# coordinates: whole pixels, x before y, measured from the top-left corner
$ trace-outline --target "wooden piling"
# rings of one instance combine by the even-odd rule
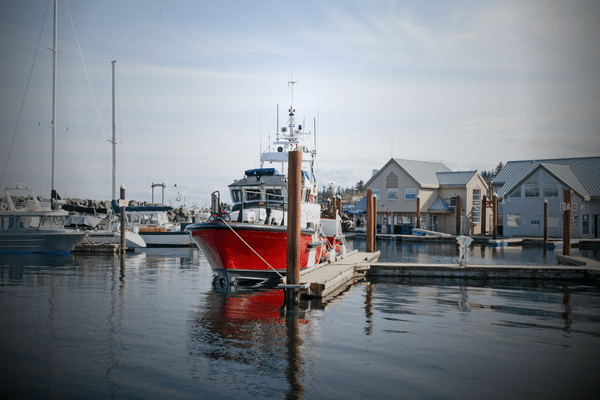
[[[373,252],[376,252],[376,243],[375,239],[377,231],[377,198],[373,193],[372,195],[372,213],[373,239],[373,244],[372,248]]]
[[[367,225],[366,230],[366,251],[370,253],[374,252],[374,240],[375,234],[374,236],[373,217],[373,197],[372,190],[368,188],[367,193],[367,199],[366,222]]]
[[[416,224],[416,228],[419,229],[420,229],[420,221],[421,217],[420,208],[420,196],[417,196],[416,201],[416,217],[417,219]]]
[[[565,208],[563,216],[563,255],[568,256],[570,255],[571,237],[571,205],[572,193],[570,189],[564,189],[564,198]]]
[[[546,245],[548,241],[548,201],[546,198],[544,201],[544,209],[543,222],[544,226],[543,231],[544,244]]]
[[[301,202],[301,169],[302,153],[299,151],[290,151],[288,163],[288,203],[287,226],[287,252],[286,275],[286,283],[292,285],[297,285],[299,281],[300,240]]]
[[[493,198],[493,237],[494,241],[497,237],[498,229],[498,197],[496,193],[494,193]]]
[[[487,197],[488,196],[484,195],[482,201],[481,217],[481,221],[482,225],[481,232],[482,235],[486,235],[487,231],[487,220],[486,216],[487,212]]]
[[[456,199],[456,228],[455,233],[457,237],[461,234],[460,230],[461,224],[461,211],[462,213],[461,196],[457,194]]]
[[[124,255],[126,251],[126,206],[125,187],[123,183],[120,188],[120,197],[121,201],[120,208],[121,213],[120,216],[120,227],[121,243],[120,252]]]

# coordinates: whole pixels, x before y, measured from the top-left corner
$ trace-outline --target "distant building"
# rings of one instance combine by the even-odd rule
[[[392,158],[379,170],[375,170],[372,177],[365,185],[365,189],[371,189],[377,197],[377,222],[382,225],[382,232],[400,233],[404,225],[416,226],[417,210],[417,197],[420,204],[420,228],[428,230],[452,234],[456,234],[456,211],[457,197],[460,196],[460,234],[473,235],[482,234],[482,218],[481,214],[483,197],[487,194],[488,186],[478,171],[464,171],[454,172],[441,163],[417,161]],[[491,221],[492,210],[487,208],[486,221]],[[488,222],[488,232],[492,222]]]
[[[493,180],[492,185],[499,198],[499,210],[503,236],[543,236],[543,213],[544,201],[548,200],[548,235],[552,237],[563,237],[563,211],[560,204],[564,204],[564,189],[572,190],[571,203],[576,207],[571,213],[571,238],[599,238],[600,192],[600,157],[513,161],[508,162]]]

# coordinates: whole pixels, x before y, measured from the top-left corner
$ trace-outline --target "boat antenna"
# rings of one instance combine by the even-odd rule
[[[293,75],[288,82],[288,90],[290,89],[290,85],[291,85],[292,95],[292,104],[293,102],[294,84],[298,84],[298,81],[293,81]]]

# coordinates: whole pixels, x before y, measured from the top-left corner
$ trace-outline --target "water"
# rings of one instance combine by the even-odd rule
[[[312,301],[299,311],[284,313],[282,291],[241,287],[225,288],[213,284],[212,273],[202,253],[195,249],[149,249],[127,255],[123,263],[113,255],[31,256],[0,256],[0,356],[2,368],[0,387],[2,398],[291,398],[320,399],[405,398],[593,398],[600,389],[600,287],[573,282],[530,285],[527,281],[506,285],[480,286],[453,281],[416,279],[372,280],[355,285],[325,305]],[[411,257],[422,257],[423,252],[412,251]],[[388,249],[386,257],[401,257]],[[402,259],[410,255],[401,245]],[[359,248],[365,244],[358,240],[353,245]]]
[[[440,243],[406,242],[391,240],[378,240],[376,246],[381,253],[379,261],[386,262],[419,263],[446,264],[458,264],[459,250],[457,243]],[[477,244],[470,244],[468,259],[469,263],[475,265],[557,265],[556,255],[562,255],[562,249],[549,250],[545,251],[539,247],[523,247],[519,246],[493,247]],[[600,251],[571,248],[570,256],[580,256],[595,260],[600,261]],[[357,238],[348,240],[349,246],[360,251],[366,251],[366,240]]]

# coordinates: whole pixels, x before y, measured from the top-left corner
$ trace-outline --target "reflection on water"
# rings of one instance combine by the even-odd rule
[[[385,262],[418,263],[447,264],[458,264],[459,249],[457,244],[445,243],[399,242],[395,240],[377,240],[377,250],[381,251],[380,261]],[[562,249],[552,250],[545,250],[540,247],[526,247],[518,246],[496,247],[480,244],[471,244],[468,255],[469,264],[478,265],[557,265],[556,255],[562,255]],[[576,256],[580,255],[595,260],[600,260],[600,253],[596,250],[587,250],[571,249],[571,255]],[[348,239],[349,246],[360,251],[366,251],[366,243],[365,238],[358,238]]]
[[[2,259],[0,266],[0,359],[4,360],[0,383],[4,398],[463,398],[548,398],[591,397],[600,389],[598,381],[600,349],[600,288],[589,286],[525,281],[489,283],[451,279],[372,279],[353,286],[328,303],[302,301],[298,310],[285,310],[282,291],[268,288],[224,287],[214,284],[213,275],[202,253],[195,249],[150,249],[124,257],[79,255],[57,258],[30,256]]]

